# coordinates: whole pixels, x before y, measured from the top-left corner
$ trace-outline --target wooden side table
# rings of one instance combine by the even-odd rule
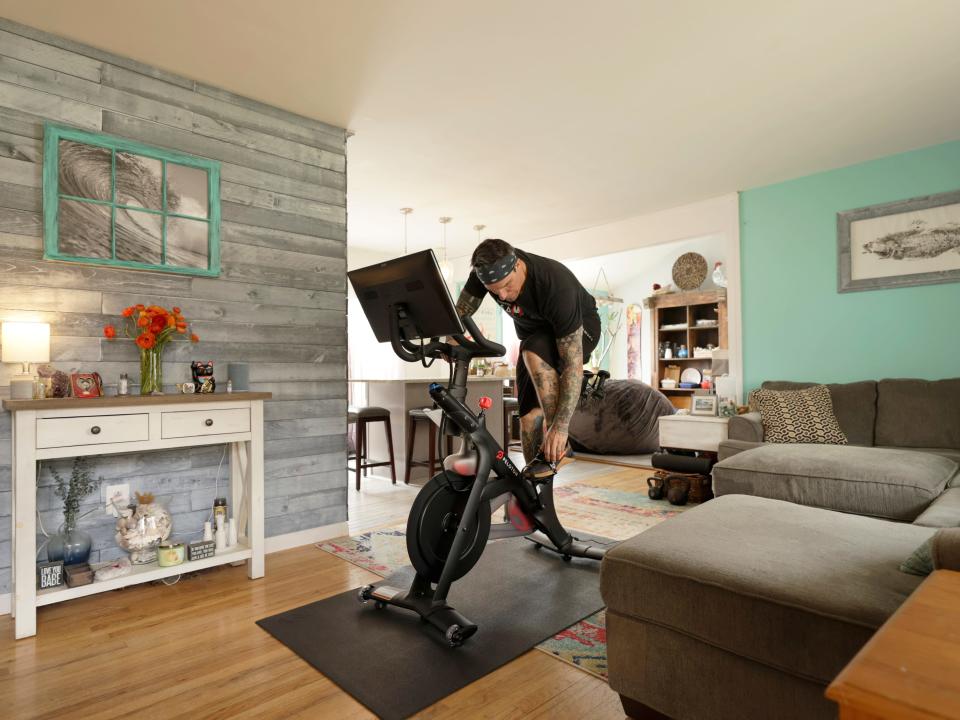
[[[238,392],[213,394],[106,397],[85,399],[2,400],[2,408],[12,413],[13,475],[12,530],[12,602],[16,639],[35,636],[37,607],[228,563],[246,560],[248,576],[252,579],[264,576],[264,488],[263,401],[272,397],[268,392]],[[238,545],[212,557],[163,568],[153,563],[136,566],[129,575],[71,588],[36,589],[36,530],[37,460],[136,452],[230,443],[230,486],[238,524]]]
[[[840,720],[890,720],[960,718],[960,572],[938,570],[928,577],[850,662],[827,689],[826,696],[840,705]]]
[[[717,453],[719,448],[719,443],[727,438],[729,418],[713,416],[685,415],[675,415],[659,417],[659,424],[660,446],[665,449],[688,450]]]

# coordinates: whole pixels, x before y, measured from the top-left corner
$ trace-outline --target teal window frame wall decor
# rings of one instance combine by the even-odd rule
[[[43,191],[44,241],[44,259],[196,276],[217,277],[221,272],[220,257],[220,162],[144,145],[132,140],[47,123],[44,128]],[[59,186],[60,176],[60,140],[67,140],[111,150],[110,200],[63,194]],[[110,257],[90,257],[62,252],[60,246],[60,200],[97,204],[110,208]],[[117,152],[128,153],[159,161],[161,165],[161,207],[157,209],[125,205],[117,201]],[[116,235],[118,209],[160,216],[160,263],[149,263],[117,258]],[[168,197],[167,167],[169,163],[205,171],[207,176],[207,217],[174,212],[167,207]],[[169,218],[181,218],[186,221],[207,223],[207,268],[170,264],[167,257],[167,226]]]

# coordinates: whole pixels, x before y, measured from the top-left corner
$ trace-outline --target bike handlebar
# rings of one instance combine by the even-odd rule
[[[476,357],[501,357],[507,352],[504,347],[485,338],[470,316],[462,318],[463,324],[473,339],[468,339],[462,333],[450,336],[459,344],[455,345],[432,337],[428,343],[419,345],[402,337],[401,326],[407,319],[402,308],[397,307],[397,316],[390,326],[390,342],[396,354],[403,360],[409,362],[418,362],[425,358],[445,356],[467,361]]]
[[[491,341],[483,336],[471,316],[464,316],[462,319],[463,324],[473,339],[469,341],[465,336],[457,334],[452,336],[461,346],[466,348],[472,357],[499,357],[506,354],[506,349],[501,345]]]

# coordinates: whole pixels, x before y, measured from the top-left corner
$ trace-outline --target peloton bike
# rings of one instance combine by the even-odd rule
[[[406,530],[407,551],[416,574],[410,588],[367,585],[359,590],[360,602],[374,600],[378,610],[390,605],[414,611],[442,633],[451,647],[459,646],[476,632],[478,626],[449,605],[446,598],[453,582],[465,576],[479,560],[489,539],[525,536],[540,548],[552,550],[568,562],[573,556],[601,560],[606,549],[572,537],[560,523],[554,508],[552,476],[531,481],[523,476],[485,426],[484,410],[490,407],[490,398],[480,398],[480,413],[474,413],[464,404],[469,363],[474,358],[503,356],[506,348],[485,338],[470,317],[459,318],[432,250],[427,250],[347,273],[378,341],[389,342],[401,360],[429,365],[438,358],[449,358],[451,365],[448,386],[435,382],[428,387],[430,396],[441,411],[440,432],[462,437],[460,453],[444,459],[443,469],[424,485],[411,507]],[[510,522],[492,524],[491,513],[514,497]],[[453,338],[457,344],[442,341],[444,335]]]

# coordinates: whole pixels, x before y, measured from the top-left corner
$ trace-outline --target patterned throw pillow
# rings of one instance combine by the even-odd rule
[[[750,398],[751,409],[759,410],[764,430],[764,441],[774,443],[808,443],[846,445],[848,441],[835,416],[829,390],[824,384],[794,391],[779,391],[760,389],[753,392]]]

